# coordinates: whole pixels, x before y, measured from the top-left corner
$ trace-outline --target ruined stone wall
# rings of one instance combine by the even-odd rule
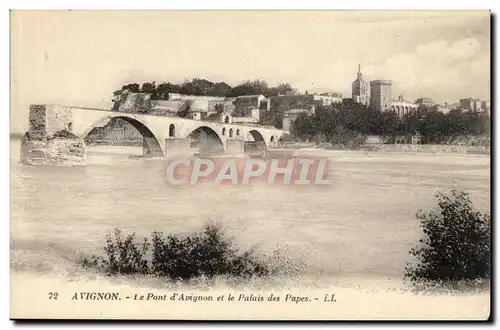
[[[73,124],[72,121],[72,113],[70,108],[68,107],[57,105],[47,105],[46,118],[47,126],[47,130],[46,132],[47,136],[52,136],[56,133],[65,130],[71,132]]]
[[[29,134],[31,139],[38,140],[44,139],[52,136],[56,133],[65,130],[71,133],[72,127],[72,114],[70,108],[57,105],[31,105],[29,113]]]
[[[69,165],[73,166],[78,165],[85,165],[87,161],[85,143],[80,139],[60,139],[38,140],[30,140],[24,137],[21,142],[21,162],[25,164],[34,165]]]
[[[118,111],[129,113],[145,113],[152,109],[151,94],[147,93],[127,93],[125,100],[119,106]]]
[[[29,135],[34,139],[42,139],[46,137],[47,128],[46,119],[46,105],[30,105],[29,112]]]

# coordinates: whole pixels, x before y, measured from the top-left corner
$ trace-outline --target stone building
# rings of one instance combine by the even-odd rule
[[[251,108],[255,108],[259,109],[268,110],[269,108],[269,103],[267,99],[264,95],[243,95],[236,97],[234,102],[235,108],[236,113],[239,114],[243,113],[246,109]]]
[[[125,140],[124,131],[125,131],[123,127],[111,127],[106,130],[105,139],[105,140],[115,142],[122,142]]]
[[[385,111],[390,110],[391,105],[392,101],[392,80],[375,80],[370,82],[370,104],[373,109],[380,111]]]
[[[360,69],[360,65],[358,65],[358,69],[357,78],[352,84],[352,99],[354,102],[366,105],[366,106],[370,104],[370,88],[369,90],[370,85],[368,82],[363,79],[362,74]]]
[[[143,138],[140,132],[134,127],[130,123],[126,122],[123,126],[124,131],[123,135],[125,141],[134,142],[140,142],[144,139]]]
[[[485,101],[482,101],[481,104],[481,108],[485,111],[489,113],[491,112],[491,104],[489,100]]]
[[[210,113],[219,112],[221,111],[233,113],[235,110],[234,100],[230,99],[229,100],[215,101],[208,101],[208,112]]]
[[[412,111],[416,111],[418,106],[414,103],[404,99],[403,96],[400,95],[397,100],[392,101],[391,104],[390,110],[394,111],[400,117],[407,115]]]
[[[227,99],[226,97],[222,96],[216,96],[196,95],[189,95],[177,93],[168,93],[168,100],[173,101],[175,100],[180,101],[193,101],[197,100],[208,101],[223,101]]]
[[[416,103],[417,107],[419,107],[421,106],[429,108],[433,107],[437,104],[430,98],[426,97],[421,97],[423,98],[419,98],[415,101],[415,105]]]
[[[286,95],[274,96],[270,98],[270,111],[276,111],[282,113],[289,111],[293,109],[304,109],[313,113],[318,108],[332,105],[334,103],[342,103],[342,99],[340,98],[327,95],[309,94],[299,94],[297,95]]]
[[[477,98],[473,98],[469,97],[470,98],[460,99],[459,104],[460,109],[471,111],[475,112],[490,111],[490,101],[481,101],[481,100]]]

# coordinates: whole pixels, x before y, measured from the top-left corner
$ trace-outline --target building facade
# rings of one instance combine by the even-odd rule
[[[428,108],[433,107],[437,104],[430,98],[426,97],[421,97],[423,98],[418,98],[415,102],[415,103],[417,106],[418,107],[422,106]]]
[[[268,101],[266,97],[262,95],[241,95],[243,96],[238,96],[234,102],[235,108],[236,113],[241,113],[245,111],[250,108],[255,108],[259,109],[268,110],[269,105]]]
[[[309,94],[299,94],[297,95],[286,95],[274,96],[270,98],[270,111],[276,111],[282,113],[289,111],[293,109],[302,109],[314,113],[317,108],[322,107],[330,106],[333,104],[342,104],[342,98],[327,95]]]
[[[485,111],[489,112],[490,110],[490,101],[483,101],[477,98],[473,98],[469,97],[470,98],[460,99],[459,104],[460,109],[476,112],[480,112]]]
[[[407,115],[412,111],[416,111],[418,107],[415,103],[409,101],[404,99],[403,96],[399,96],[397,100],[392,101],[391,104],[390,110],[393,111],[401,118]]]
[[[370,82],[370,104],[373,109],[380,111],[386,111],[390,110],[392,101],[392,80],[375,80]]]
[[[140,142],[144,139],[143,138],[140,132],[129,123],[125,123],[123,127],[124,131],[123,133],[124,139],[125,141],[130,142]]]
[[[168,93],[168,100],[189,101],[201,100],[204,101],[223,101],[227,99],[226,97],[222,96],[215,96],[195,95],[189,95],[177,93]]]
[[[352,84],[352,99],[354,102],[362,104],[366,106],[370,104],[370,84],[363,79],[362,74],[360,69],[360,65],[358,65],[358,69],[357,78]]]
[[[491,109],[491,104],[489,100],[487,101],[482,101],[481,104],[481,108],[485,111],[489,113],[490,113]]]

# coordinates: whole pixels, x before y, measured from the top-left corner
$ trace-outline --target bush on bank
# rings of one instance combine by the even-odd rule
[[[170,234],[166,236],[162,233],[154,231],[151,235],[151,243],[146,237],[141,245],[134,243],[136,234],[130,234],[124,239],[120,230],[116,229],[113,233],[106,236],[106,243],[104,249],[104,255],[85,258],[81,261],[84,267],[97,269],[109,275],[151,275],[176,280],[188,280],[202,277],[210,279],[219,276],[227,276],[237,278],[245,278],[287,275],[296,275],[302,273],[304,265],[299,262],[295,262],[279,250],[275,250],[272,256],[267,257],[258,254],[252,249],[240,251],[235,244],[232,238],[225,235],[221,227],[212,223],[207,223],[201,232],[185,236]]]
[[[407,265],[404,276],[417,286],[448,286],[455,287],[463,285],[467,286],[479,284],[489,280],[491,273],[491,258],[490,245],[491,222],[490,215],[481,213],[475,209],[467,193],[452,189],[451,194],[437,193],[438,208],[429,212],[419,212],[417,216],[424,236],[419,240],[420,244],[410,250],[410,254],[417,259],[416,263]]]

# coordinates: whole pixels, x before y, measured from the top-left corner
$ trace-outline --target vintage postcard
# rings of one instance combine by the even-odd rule
[[[491,236],[491,125],[490,11],[29,11],[13,10],[11,14],[11,120],[10,143],[11,206],[10,233],[11,319],[283,320],[488,320],[490,316]]]

